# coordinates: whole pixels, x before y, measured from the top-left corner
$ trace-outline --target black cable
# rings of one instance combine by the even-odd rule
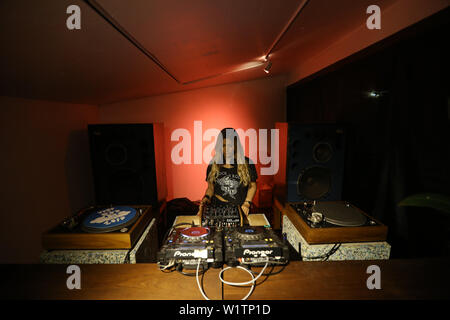
[[[283,264],[282,268],[278,271],[277,272],[273,272],[275,266],[273,263],[271,266],[271,269],[269,273],[264,273],[260,276],[265,276],[265,278],[261,281],[259,283],[255,283],[255,286],[258,286],[264,283],[270,276],[278,274],[282,272],[285,268],[287,264]],[[250,269],[249,269],[251,273],[255,275],[256,274],[258,274]]]
[[[172,268],[166,269],[160,269],[160,271],[162,271],[164,273],[170,273],[175,271],[175,269],[171,267]]]
[[[272,268],[269,274],[262,274],[265,275],[270,276],[278,274],[282,272],[286,268],[287,264],[282,264],[282,265],[281,269],[275,272],[272,272],[275,266],[276,265],[272,265]]]
[[[341,244],[337,244],[334,246],[333,247],[327,255],[325,259],[323,260],[326,261],[327,261],[331,255],[332,255],[340,248]]]
[[[183,269],[183,267],[180,263],[176,269],[177,272],[181,274],[186,276],[195,277],[196,275],[196,273],[187,273],[182,271]],[[205,268],[203,264],[201,264],[202,268],[201,274],[200,272],[199,275],[203,275],[209,268]]]
[[[325,259],[322,261],[327,261],[331,255],[332,255],[340,248],[341,244],[339,243],[334,245],[333,246],[328,253],[325,254],[325,255],[313,257],[306,257],[302,256],[302,259],[308,259],[312,260],[321,259]]]
[[[263,273],[262,276],[267,276],[267,277],[281,273],[285,268],[287,265],[288,264],[276,263],[272,263],[271,261],[271,269],[269,273]],[[277,264],[280,265],[282,265],[282,268],[279,270],[275,272],[272,272]],[[250,269],[248,270],[254,274],[258,274]]]

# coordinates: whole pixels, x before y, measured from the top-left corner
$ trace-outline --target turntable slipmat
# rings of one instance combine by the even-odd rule
[[[101,208],[94,211],[87,216],[85,218],[82,223],[81,228],[84,231],[90,233],[102,233],[115,231],[131,226],[137,220],[139,216],[136,209],[131,207],[123,206],[118,206],[114,207],[106,208]]]
[[[348,207],[345,203],[325,202],[318,202],[314,207],[314,212],[318,212],[322,213],[324,217],[326,222],[340,226],[348,226],[346,227],[355,226],[361,226],[365,224],[368,219],[355,208],[350,205]]]

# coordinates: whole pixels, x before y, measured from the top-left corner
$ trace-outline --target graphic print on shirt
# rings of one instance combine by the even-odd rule
[[[216,180],[220,187],[222,191],[224,196],[230,195],[229,196],[234,199],[238,191],[238,187],[240,183],[239,179],[240,181],[239,175],[224,175],[223,177],[219,178]],[[219,173],[219,176],[223,174]]]

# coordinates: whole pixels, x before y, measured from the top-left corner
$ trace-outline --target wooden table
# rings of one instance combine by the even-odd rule
[[[68,265],[4,265],[0,266],[1,271],[8,275],[3,283],[5,289],[0,292],[0,299],[42,299],[57,300],[61,299],[102,300],[168,300],[203,299],[197,285],[196,278],[182,275],[177,272],[163,273],[156,264],[117,264],[79,265],[81,272],[81,289],[68,289],[66,283],[69,276],[66,272]],[[211,269],[205,273],[203,281],[204,291],[212,299],[221,299],[222,293],[221,283],[218,277],[219,270]]]
[[[450,298],[449,288],[450,282],[446,271],[450,266],[450,260],[436,260],[432,261],[418,260],[378,260],[374,261],[339,261],[317,262],[292,262],[280,273],[257,281],[261,285],[257,285],[250,299],[261,300],[267,299],[280,300],[340,300],[379,299],[437,299]],[[374,289],[369,290],[366,283],[372,272],[367,274],[367,268],[372,265],[377,265],[380,269],[381,290]],[[224,292],[224,300],[241,299],[248,292],[248,288],[243,288],[226,285]],[[233,269],[225,272],[225,280],[236,282],[244,282],[250,280],[250,276],[243,271]],[[275,267],[274,272],[281,268]]]
[[[265,300],[353,299],[450,299],[450,280],[448,274],[450,267],[450,259],[432,259],[425,260],[349,261],[308,262],[291,262],[281,273],[267,277],[261,277],[250,299]],[[176,272],[164,273],[159,270],[156,264],[122,265],[79,265],[81,272],[81,289],[68,290],[66,280],[70,275],[66,273],[67,265],[1,265],[2,282],[1,299],[62,299],[67,300],[78,299],[89,300],[93,299],[118,300],[204,300],[197,286],[196,278],[182,275]],[[203,282],[205,292],[212,299],[217,300],[242,299],[250,288],[235,287],[222,284],[218,277],[220,269],[210,269],[205,274]],[[381,273],[381,289],[368,290],[366,282],[371,275],[366,272],[369,265],[378,265]],[[226,281],[241,282],[251,279],[244,270],[231,269],[224,272],[224,277]],[[281,267],[275,267],[273,271],[278,271]],[[261,269],[255,268],[256,273]]]

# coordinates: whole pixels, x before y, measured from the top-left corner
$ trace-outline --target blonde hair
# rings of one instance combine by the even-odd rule
[[[230,138],[236,142],[234,149],[236,157],[237,167],[237,172],[240,178],[240,183],[247,187],[250,184],[251,180],[248,166],[239,137],[237,133],[234,129],[230,128],[224,128],[219,134],[217,138],[215,148],[215,152],[214,156],[212,160],[212,164],[210,172],[207,178],[208,182],[214,183],[218,176],[220,169],[223,165],[223,138],[230,139]]]

